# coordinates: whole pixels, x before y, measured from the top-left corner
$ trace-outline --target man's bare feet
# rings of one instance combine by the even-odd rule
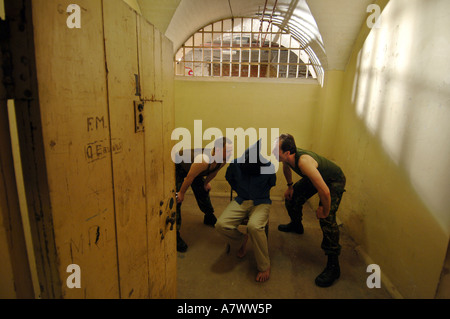
[[[270,266],[266,271],[260,272],[257,274],[256,281],[259,282],[264,282],[268,280],[270,275]]]
[[[248,234],[245,234],[244,237],[242,245],[237,253],[237,257],[239,258],[243,258],[246,254],[246,245],[248,241]]]

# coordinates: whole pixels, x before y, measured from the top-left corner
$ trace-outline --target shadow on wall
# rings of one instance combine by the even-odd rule
[[[342,221],[354,239],[374,262],[380,265],[383,275],[381,279],[389,277],[402,296],[409,298],[434,298],[447,249],[450,229],[449,203],[448,193],[450,176],[447,170],[450,158],[450,145],[446,140],[450,135],[450,129],[444,119],[450,119],[450,91],[447,86],[450,81],[450,66],[447,56],[450,46],[443,32],[450,29],[450,23],[444,15],[450,8],[450,2],[443,0],[428,2],[417,0],[397,0],[388,2],[381,16],[380,28],[362,29],[346,73],[337,139],[339,146],[334,151],[347,176],[348,185],[341,212]]]
[[[389,19],[382,19],[380,28],[372,30],[358,56],[356,73],[353,85],[352,102],[356,107],[357,116],[363,121],[371,134],[379,140],[385,152],[398,167],[405,172],[418,195],[435,217],[446,232],[450,233],[450,215],[448,211],[450,200],[448,193],[450,186],[450,145],[448,141],[450,130],[448,123],[450,116],[450,63],[447,57],[450,47],[450,43],[443,40],[442,30],[450,30],[450,23],[443,12],[450,9],[449,5],[441,0],[439,5],[430,5],[425,2],[416,1],[410,6],[405,5],[401,11],[399,5],[389,12]],[[434,21],[430,23],[431,16]]]

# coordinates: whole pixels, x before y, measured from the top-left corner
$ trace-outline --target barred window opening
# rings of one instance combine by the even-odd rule
[[[257,18],[233,18],[219,21],[206,26],[195,33],[184,43],[175,55],[175,72],[176,76],[197,77],[275,78],[298,79],[317,79],[322,85],[323,69],[311,48],[290,34],[287,29],[281,28],[272,22],[261,20]]]

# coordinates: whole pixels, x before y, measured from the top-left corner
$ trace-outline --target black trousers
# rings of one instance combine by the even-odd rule
[[[214,209],[211,202],[209,194],[204,188],[204,182],[207,177],[201,176],[197,176],[192,183],[191,186],[192,189],[199,208],[205,214],[210,214],[214,213]],[[188,172],[185,171],[181,166],[177,164],[176,167],[176,191],[179,191]],[[176,213],[176,217],[177,231],[180,230],[182,218],[181,217],[181,204],[177,204]]]
[[[341,247],[339,243],[339,229],[336,220],[336,214],[344,192],[345,192],[346,177],[342,174],[342,176],[339,180],[328,182],[326,183],[330,190],[331,200],[331,204],[329,216],[324,219],[320,219],[320,226],[322,230],[323,236],[321,247],[324,251],[326,255],[340,255]],[[308,178],[303,178],[293,185],[294,190],[293,195],[291,200],[286,200],[285,205],[292,222],[295,223],[301,223],[303,214],[302,209],[307,200],[317,193],[317,190]]]

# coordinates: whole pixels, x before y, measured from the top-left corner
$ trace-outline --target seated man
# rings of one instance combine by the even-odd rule
[[[217,174],[220,169],[226,165],[228,159],[231,155],[233,150],[231,141],[225,137],[216,140],[213,149],[184,150],[177,154],[176,175],[177,202],[176,215],[177,237],[177,251],[184,252],[189,248],[180,235],[181,221],[181,205],[184,199],[185,192],[191,186],[199,208],[204,214],[204,225],[214,226],[217,220],[214,214],[214,209],[211,203],[209,194],[211,187],[209,183]]]
[[[215,227],[219,233],[236,242],[243,243],[237,255],[240,259],[246,255],[246,246],[249,236],[253,245],[255,258],[257,263],[258,271],[256,281],[260,282],[264,282],[269,279],[270,271],[270,263],[267,239],[265,228],[268,222],[270,207],[271,203],[270,196],[270,190],[276,183],[275,167],[268,161],[261,157],[259,149],[260,147],[260,140],[254,145],[246,150],[245,154],[239,159],[235,159],[229,166],[226,173],[226,178],[233,190],[237,192],[237,197],[232,201],[218,219]],[[248,235],[239,231],[238,227],[245,218],[249,218],[247,229]]]

